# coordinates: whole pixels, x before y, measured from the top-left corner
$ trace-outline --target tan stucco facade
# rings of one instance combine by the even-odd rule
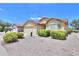
[[[55,29],[53,30],[57,29],[60,30],[58,29],[62,30],[66,30],[68,26],[68,23],[64,21],[66,20],[64,20],[54,18],[51,18],[51,19],[47,21],[46,25],[46,29],[51,30]]]
[[[30,21],[28,21],[23,25],[23,28],[24,28],[24,33],[25,33],[25,35],[30,35],[31,32],[33,32],[34,35],[36,35],[37,34],[37,30],[40,30],[41,29],[53,30],[51,27],[55,28],[54,27],[59,30],[59,29],[62,29],[62,30],[67,30],[68,27],[68,22],[67,19],[63,19],[63,20],[57,18],[46,18],[45,17],[40,20],[38,22],[35,22],[36,21],[30,20]],[[53,23],[54,25],[52,25]],[[58,26],[58,28],[57,27]],[[51,25],[52,25],[52,26]]]
[[[36,34],[37,30],[37,24],[33,21],[28,21],[28,22],[24,24],[24,35],[27,36],[25,35],[30,35],[31,31],[35,36],[37,33]]]

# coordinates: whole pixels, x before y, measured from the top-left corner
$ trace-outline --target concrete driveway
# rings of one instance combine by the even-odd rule
[[[4,49],[5,48],[9,55],[16,56],[77,56],[78,55],[79,57],[79,34],[77,33],[78,34],[73,33],[67,37],[67,40],[60,40],[52,39],[49,37],[42,37],[36,36],[32,37],[26,36],[26,38],[24,39],[19,39],[19,41],[14,43],[6,44],[3,45]]]

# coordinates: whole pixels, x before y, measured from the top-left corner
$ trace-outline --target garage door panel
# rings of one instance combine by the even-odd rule
[[[36,36],[37,30],[36,28],[33,28],[29,29],[24,29],[25,36],[26,35],[30,35],[31,31],[32,32],[34,36],[35,34]]]

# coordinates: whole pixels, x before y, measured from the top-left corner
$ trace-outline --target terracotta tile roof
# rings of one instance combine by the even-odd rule
[[[51,18],[46,22],[48,23],[50,21],[58,21],[62,22],[62,19],[56,18]]]
[[[42,17],[39,21],[38,23],[41,24],[46,24],[49,19],[48,17]]]
[[[39,21],[39,22],[45,19],[50,19],[47,17],[42,17]]]
[[[22,24],[18,24],[15,26],[19,27],[23,27],[23,25]]]
[[[37,22],[33,20],[30,20],[26,21],[23,25],[23,26],[29,22],[35,24],[37,24]]]
[[[25,22],[23,26],[27,23],[30,22],[36,24],[44,25],[48,23],[48,22],[52,20],[55,21],[53,20],[64,22],[65,22],[67,25],[68,21],[69,20],[65,19],[54,18],[42,17],[41,19],[37,21],[38,20],[34,21],[36,20],[29,20]],[[20,26],[20,25],[19,24],[19,26]],[[22,25],[21,24],[21,26],[22,26]]]

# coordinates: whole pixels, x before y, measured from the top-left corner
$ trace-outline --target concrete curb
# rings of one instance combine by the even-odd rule
[[[8,56],[8,54],[6,50],[5,51],[5,47],[4,49],[1,45],[0,48],[0,56]]]

